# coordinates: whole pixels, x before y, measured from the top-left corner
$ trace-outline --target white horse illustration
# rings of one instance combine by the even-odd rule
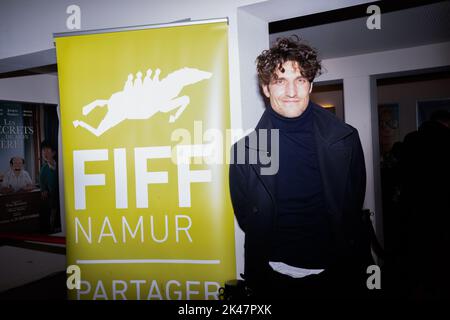
[[[212,75],[211,73],[192,68],[183,68],[170,73],[165,79],[159,80],[160,69],[155,70],[154,78],[151,78],[152,70],[148,69],[145,77],[142,81],[142,74],[140,71],[136,73],[136,77],[133,82],[133,75],[129,74],[123,90],[112,94],[108,100],[98,99],[84,106],[82,112],[84,116],[88,115],[93,109],[107,105],[107,112],[96,129],[83,121],[79,120],[72,121],[75,127],[81,126],[95,135],[99,136],[114,126],[127,119],[148,119],[158,112],[166,113],[171,111],[177,109],[174,115],[170,115],[169,120],[170,123],[174,122],[181,114],[190,102],[190,98],[186,95],[179,97],[178,96],[184,86],[196,83],[205,79],[209,79]]]

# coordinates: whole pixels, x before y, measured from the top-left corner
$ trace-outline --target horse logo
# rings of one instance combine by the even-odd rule
[[[183,87],[210,78],[212,73],[192,68],[185,67],[168,74],[166,78],[159,81],[160,69],[156,69],[152,79],[152,70],[148,69],[146,75],[142,81],[142,72],[136,72],[136,76],[133,80],[133,74],[129,74],[124,86],[123,90],[112,94],[109,99],[98,99],[84,106],[82,110],[83,116],[87,116],[91,111],[98,107],[107,106],[107,112],[96,129],[93,127],[81,120],[74,120],[73,124],[75,128],[79,126],[84,128],[98,137],[121,122],[128,119],[141,120],[148,119],[158,112],[168,113],[176,109],[175,113],[169,116],[169,123],[175,122],[188,105],[190,101],[189,96],[185,95],[178,97]]]

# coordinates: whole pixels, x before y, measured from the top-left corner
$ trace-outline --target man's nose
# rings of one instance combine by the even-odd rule
[[[296,97],[297,95],[297,88],[293,82],[288,82],[286,85],[286,95],[289,97]]]

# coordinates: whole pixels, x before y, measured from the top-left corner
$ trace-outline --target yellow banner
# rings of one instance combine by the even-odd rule
[[[217,299],[217,291],[224,281],[235,278],[234,221],[228,190],[227,167],[224,163],[225,132],[230,127],[228,75],[227,22],[201,24],[63,37],[56,38],[61,110],[62,140],[63,149],[68,265],[77,265],[81,271],[81,288],[68,291],[70,299]]]

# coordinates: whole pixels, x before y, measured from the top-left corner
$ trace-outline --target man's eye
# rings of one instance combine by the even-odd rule
[[[299,80],[298,78],[298,80],[300,84],[304,84],[308,81],[304,78],[300,78]]]

